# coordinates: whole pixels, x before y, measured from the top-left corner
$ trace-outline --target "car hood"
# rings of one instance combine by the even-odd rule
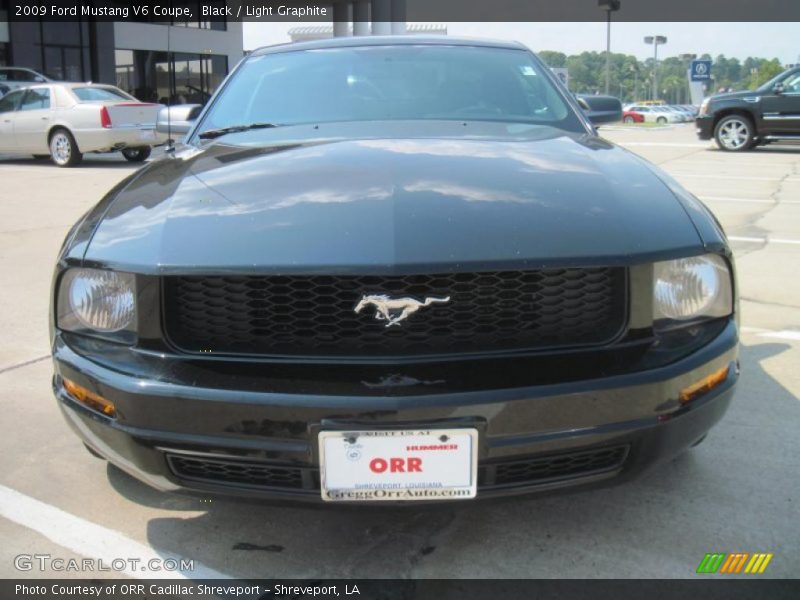
[[[710,102],[719,102],[731,100],[740,100],[744,98],[750,98],[760,96],[766,92],[760,92],[753,90],[743,90],[739,91],[721,93],[710,96]]]
[[[228,136],[203,149],[190,148],[148,166],[118,190],[106,205],[83,258],[88,262],[141,272],[330,272],[489,269],[518,266],[625,264],[700,251],[703,245],[683,207],[645,161],[595,136],[566,134],[548,127],[526,127],[515,133],[506,125],[475,126],[467,136],[455,130],[468,124],[451,123],[435,136],[402,136],[400,129],[376,135],[314,137],[273,130]]]

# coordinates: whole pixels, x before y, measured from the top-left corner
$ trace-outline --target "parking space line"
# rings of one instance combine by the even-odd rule
[[[756,237],[734,236],[728,236],[728,241],[757,243],[764,244],[779,244],[800,245],[800,240],[796,240],[781,238],[768,238]]]
[[[2,374],[14,370],[40,362],[51,358],[50,354],[42,356],[32,359],[0,368],[0,374]]]
[[[169,552],[159,551],[129,538],[118,532],[83,519],[7,487],[0,485],[0,516],[39,533],[52,542],[85,557],[101,558],[110,566],[115,558],[123,559],[126,568],[114,572],[137,578],[155,577],[154,571],[147,569],[148,562],[155,558],[162,566],[167,559],[175,560],[179,566],[186,558]],[[194,560],[194,569],[189,571],[157,571],[157,578],[182,579],[231,579],[226,575]],[[139,560],[138,567],[132,563],[131,559]]]
[[[686,148],[708,148],[710,144],[696,143],[664,142],[637,142],[616,142],[623,147],[663,147]]]

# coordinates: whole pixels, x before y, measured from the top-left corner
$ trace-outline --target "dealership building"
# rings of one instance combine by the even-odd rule
[[[241,22],[227,21],[222,17],[204,20],[199,6],[214,3],[225,6],[224,0],[179,0],[181,6],[194,5],[192,12],[196,20],[163,22],[141,16],[113,22],[66,21],[52,22],[40,20],[8,21],[6,15],[12,4],[9,0],[0,0],[0,66],[27,67],[59,80],[96,82],[114,84],[143,101],[167,103],[203,103],[243,55],[243,30]],[[406,25],[406,0],[332,0],[329,11],[330,23],[296,27],[289,32],[293,42],[330,37],[418,33],[447,35],[446,27],[439,25]],[[302,0],[286,0],[286,5],[305,4]]]
[[[220,20],[165,23],[128,20],[121,22],[53,22],[41,21],[7,22],[0,13],[0,66],[28,67],[56,79],[74,81],[90,81],[114,84],[144,101],[203,103],[243,55],[242,23]]]

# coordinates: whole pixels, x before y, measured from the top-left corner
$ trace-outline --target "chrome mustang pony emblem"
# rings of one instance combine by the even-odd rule
[[[423,302],[410,297],[392,298],[384,294],[368,294],[363,296],[355,307],[354,312],[358,314],[366,307],[371,305],[375,307],[375,320],[386,321],[385,327],[400,326],[401,322],[420,309],[429,306],[434,303],[446,303],[450,301],[450,297],[426,297]]]

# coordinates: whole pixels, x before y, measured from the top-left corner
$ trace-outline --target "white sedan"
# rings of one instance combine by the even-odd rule
[[[88,83],[63,83],[49,82],[10,92],[0,99],[0,152],[49,156],[56,165],[64,167],[74,166],[80,162],[84,153],[121,151],[124,157],[131,162],[141,162],[147,159],[152,147],[166,142],[166,136],[156,131],[157,114],[163,105],[141,102],[114,86]]]

